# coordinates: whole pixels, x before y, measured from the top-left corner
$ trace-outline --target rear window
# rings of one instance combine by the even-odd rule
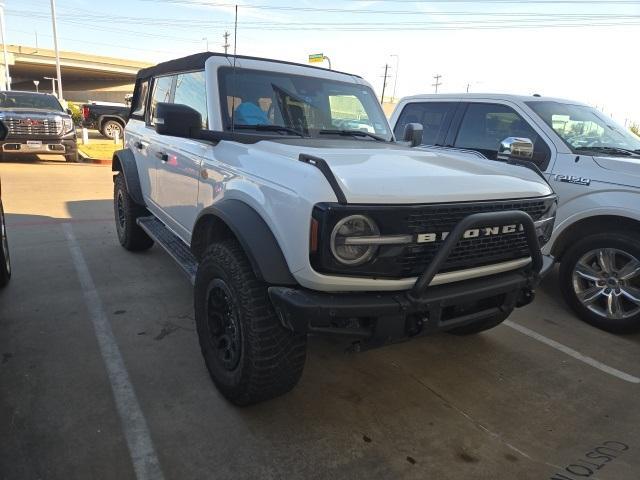
[[[36,109],[60,111],[64,111],[56,97],[49,95],[18,92],[2,92],[0,95],[0,108],[13,108]]]

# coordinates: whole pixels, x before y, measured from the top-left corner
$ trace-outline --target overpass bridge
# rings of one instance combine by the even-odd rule
[[[68,100],[83,102],[89,100],[111,101],[122,102],[125,94],[131,92],[137,71],[153,64],[139,61],[65,51],[60,51],[60,56],[63,96]],[[7,45],[9,69],[12,82],[12,89],[19,90],[35,91],[34,80],[40,80],[39,91],[51,91],[51,80],[44,80],[44,77],[56,77],[55,50],[19,45]],[[4,69],[0,69],[0,80],[4,85]],[[0,50],[0,63],[3,57]]]

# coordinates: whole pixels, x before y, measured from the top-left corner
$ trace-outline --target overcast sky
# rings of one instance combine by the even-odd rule
[[[512,0],[473,1],[469,0],[383,1],[350,0],[334,1],[243,0],[239,7],[238,53],[306,63],[309,53],[323,53],[331,58],[332,68],[364,76],[380,94],[382,88],[384,65],[389,64],[388,95],[393,91],[398,57],[397,96],[433,92],[433,75],[442,74],[440,92],[464,92],[469,84],[470,92],[536,93],[579,100],[599,107],[623,124],[626,120],[640,123],[640,1],[620,0],[597,1],[547,0],[532,2]],[[222,51],[223,33],[227,30],[233,34],[234,0],[57,0],[59,41],[61,49],[156,62],[204,50],[208,40],[210,51]],[[6,0],[7,43],[35,46],[37,31],[39,47],[53,47],[49,0]]]

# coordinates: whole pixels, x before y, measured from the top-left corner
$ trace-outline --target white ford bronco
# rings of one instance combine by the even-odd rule
[[[147,250],[155,241],[168,251],[193,281],[195,317],[201,350],[212,379],[225,397],[241,406],[286,393],[299,381],[305,361],[307,334],[334,334],[346,336],[356,351],[436,331],[471,334],[496,326],[517,307],[529,303],[541,274],[552,264],[539,250],[551,235],[557,201],[550,187],[532,171],[523,167],[455,159],[411,148],[422,133],[418,124],[408,125],[403,142],[396,142],[372,88],[358,76],[292,63],[248,57],[203,53],[159,64],[139,72],[125,135],[125,147],[113,157],[115,218],[119,241],[127,250]]]
[[[430,151],[444,153],[460,159],[474,159],[483,165],[498,160],[525,162],[542,172],[558,196],[559,202],[556,225],[552,237],[543,250],[560,262],[560,285],[564,298],[582,320],[608,331],[622,333],[640,330],[640,139],[595,109],[575,101],[535,96],[520,96],[497,94],[448,94],[444,95],[421,95],[402,99],[390,119],[396,133],[402,130],[407,123],[420,122],[424,124],[422,144]]]

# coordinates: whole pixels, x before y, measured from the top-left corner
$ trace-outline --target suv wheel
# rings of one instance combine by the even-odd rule
[[[269,300],[266,285],[257,279],[240,245],[234,240],[226,240],[208,247],[198,268],[194,290],[195,316],[200,346],[208,370],[213,381],[219,390],[228,400],[237,405],[249,405],[281,395],[292,389],[300,379],[306,358],[306,335],[294,333],[282,326]]]
[[[594,326],[613,333],[627,333],[640,330],[640,238],[621,233],[590,235],[577,243],[566,252],[562,260],[560,270],[561,288],[566,301],[582,320]]]
[[[102,124],[101,133],[105,136],[111,139],[115,138],[117,132],[118,138],[122,140],[123,136],[123,128],[122,124],[114,120],[108,120]]]
[[[117,235],[122,246],[126,249],[132,251],[139,251],[148,249],[153,245],[153,241],[136,222],[137,218],[148,215],[146,208],[135,203],[128,193],[123,173],[118,173],[115,178],[114,185],[114,210]]]
[[[5,218],[2,205],[0,202],[0,287],[4,287],[8,283],[11,276],[11,266],[8,245],[5,223]]]
[[[68,154],[65,154],[65,158],[66,162],[78,163],[78,154],[77,150],[76,152]]]

